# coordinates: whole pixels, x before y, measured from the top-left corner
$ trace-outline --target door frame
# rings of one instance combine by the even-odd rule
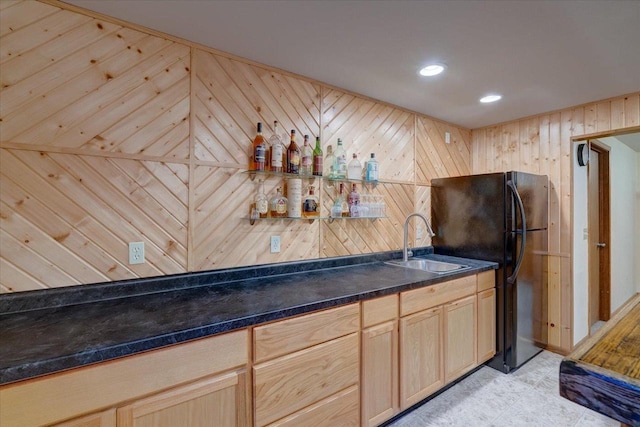
[[[596,139],[588,139],[589,149],[598,153],[599,157],[598,183],[599,203],[599,235],[596,240],[607,245],[600,249],[598,253],[600,267],[599,274],[599,318],[604,321],[609,320],[611,313],[611,281],[610,248],[611,244],[610,233],[611,228],[610,221],[610,147]]]

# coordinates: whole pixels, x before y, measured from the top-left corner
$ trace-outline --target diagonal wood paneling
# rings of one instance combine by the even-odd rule
[[[35,1],[0,1],[0,138],[2,162],[0,194],[0,292],[33,289],[220,268],[365,253],[401,248],[403,219],[413,210],[428,211],[428,187],[413,187],[418,174],[414,158],[417,115],[276,70],[159,37],[128,26]],[[257,121],[262,122],[265,136],[270,137],[273,120],[280,121],[282,134],[295,129],[299,135],[323,136],[323,148],[340,136],[350,154],[355,150],[363,161],[374,151],[381,165],[381,179],[396,182],[366,189],[386,196],[389,219],[326,222],[285,220],[261,221],[250,227],[246,217],[257,187],[244,172]],[[426,134],[450,130],[456,151],[433,159],[438,169],[444,161],[467,163],[466,131],[423,120]],[[130,266],[127,261],[127,242],[145,240],[147,264]],[[325,217],[334,194],[317,180]],[[269,254],[269,236],[282,236],[282,252]],[[284,180],[272,177],[265,184],[270,195]]]
[[[226,168],[203,166],[197,166],[195,170],[194,203],[194,236],[193,251],[195,270],[202,270],[318,258],[318,222],[285,219],[256,221],[255,225],[251,226],[248,220],[249,206],[257,189],[257,183],[250,180],[249,175],[234,168]],[[270,254],[269,249],[271,235],[281,236],[281,252],[277,254]],[[265,190],[269,198],[275,193],[275,187],[283,184],[280,179],[272,178],[265,183]]]
[[[323,221],[321,225],[322,239],[321,255],[325,257],[331,257],[402,249],[403,240],[402,227],[406,216],[414,210],[414,198],[413,185],[387,184],[381,183],[375,186],[369,184],[364,187],[357,186],[361,196],[365,194],[375,194],[384,196],[388,218],[380,219],[337,219],[333,221]],[[325,189],[323,203],[324,213],[328,213],[336,198],[338,191],[338,185],[328,181],[323,184]]]
[[[471,167],[471,136],[469,131],[439,122],[424,116],[418,115],[416,119],[416,182],[429,185],[431,179],[445,177],[466,175],[470,173]],[[445,141],[445,132],[449,132],[451,136],[449,145]]]
[[[322,111],[323,117],[323,148],[324,152],[330,143],[335,151],[338,137],[342,139],[349,161],[354,151],[363,164],[373,151],[380,165],[380,179],[407,182],[414,182],[414,125],[415,115],[393,107],[362,98],[334,89],[324,90]]]
[[[0,242],[3,266],[1,283],[8,290],[24,290],[39,287],[52,287],[182,272],[186,267],[187,199],[186,165],[60,154],[50,154],[19,150],[1,150],[2,182],[0,197],[2,213],[2,238]],[[146,264],[128,266],[128,243],[132,241],[145,241]]]
[[[188,157],[189,80],[190,49],[186,46],[107,22],[34,2],[23,2],[7,8],[4,25],[12,29],[2,39],[2,67],[0,96],[4,99],[0,109],[0,132],[3,141],[18,143],[136,154],[183,159]],[[40,9],[40,5],[49,13],[44,17],[30,10],[21,14],[8,12],[14,9]],[[24,16],[33,18],[29,23]]]
[[[195,155],[196,159],[227,164],[237,164],[246,169],[251,144],[256,132],[256,122],[263,122],[263,134],[267,137],[271,136],[273,120],[280,121],[282,133],[294,128],[299,135],[310,134],[312,141],[319,133],[320,86],[267,69],[247,64],[221,56],[194,49],[194,72],[193,87]],[[301,136],[297,143],[301,143]]]

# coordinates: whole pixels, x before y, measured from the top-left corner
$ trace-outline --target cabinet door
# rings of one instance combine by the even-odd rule
[[[397,321],[391,321],[365,329],[362,333],[362,374],[361,378],[362,394],[362,426],[375,426],[392,417],[398,410],[398,362],[397,358],[398,348],[398,330]]]
[[[482,363],[490,359],[495,354],[496,332],[496,299],[495,289],[489,289],[478,294],[478,315],[477,319],[478,329],[477,353],[478,357],[478,364]]]
[[[228,373],[191,384],[175,388],[132,403],[117,410],[118,427],[172,427],[176,426],[187,427],[230,427],[247,425],[247,414],[245,378],[245,373],[241,371]]]
[[[476,296],[474,295],[445,305],[445,346],[444,350],[445,358],[445,380],[447,384],[472,369],[476,366],[476,338],[477,334],[476,323]]]
[[[69,421],[57,424],[53,427],[116,427],[116,413],[115,408],[98,413],[89,415]]]
[[[401,410],[405,409],[425,398],[440,388],[444,385],[443,350],[443,312],[442,307],[436,307],[400,319],[400,388]]]

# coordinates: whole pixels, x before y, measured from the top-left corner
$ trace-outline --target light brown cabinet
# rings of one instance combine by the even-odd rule
[[[131,403],[117,410],[117,427],[170,427],[174,426],[203,427],[243,427],[248,425],[246,398],[246,373],[241,371],[224,374],[172,389]]]
[[[449,383],[477,366],[476,361],[476,337],[477,333],[476,318],[477,305],[476,302],[476,294],[471,296],[449,303],[444,306],[444,328],[445,382]]]
[[[362,303],[361,366],[361,426],[375,426],[389,419],[399,412],[399,395],[398,330],[398,294],[394,294],[366,301]]]
[[[291,427],[376,426],[427,397],[495,354],[495,273],[491,271],[447,281],[430,286],[303,315],[70,371],[0,387],[0,398],[3,403],[0,424],[10,426],[55,425],[59,427],[103,427],[226,426]],[[253,367],[248,359],[253,354]]]
[[[493,288],[480,292],[477,296],[478,300],[477,323],[478,327],[477,340],[477,350],[478,364],[483,363],[491,358],[495,355],[496,337],[496,290]]]
[[[298,425],[307,419],[328,421],[324,414],[342,413],[347,425],[359,425],[359,398],[356,405],[347,404],[348,400],[338,398],[342,393],[349,397],[359,393],[360,353],[359,337],[360,323],[359,303],[346,306],[276,322],[255,328],[254,333],[255,348],[267,349],[256,353],[256,357],[264,361],[255,365],[253,369],[254,385],[254,424],[259,427],[270,425]],[[284,349],[294,352],[282,355]]]
[[[400,320],[401,376],[401,410],[405,409],[420,401],[439,389],[444,385],[443,344],[443,309],[439,306],[404,317]]]
[[[248,363],[249,345],[248,330],[241,330],[218,335],[106,362],[0,387],[0,400],[2,407],[0,414],[0,425],[15,427],[23,426],[28,427],[55,424],[70,419],[63,426],[85,427],[90,426],[113,427],[112,408],[121,408],[146,396],[156,396],[160,393],[182,393],[184,387],[188,388],[208,378],[226,377],[229,372],[238,372]],[[231,411],[247,411],[249,407],[247,401],[238,398],[223,403]],[[235,374],[238,378],[237,390],[243,387],[246,393],[249,389],[242,382],[239,374]],[[157,409],[164,405],[161,400]],[[186,425],[180,422],[172,425]]]

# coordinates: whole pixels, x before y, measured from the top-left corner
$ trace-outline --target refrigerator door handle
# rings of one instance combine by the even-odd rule
[[[523,203],[519,193],[516,187],[511,180],[508,180],[507,183],[508,188],[510,189],[518,205],[520,211],[521,217],[521,222],[522,236],[521,243],[520,252],[518,256],[516,264],[514,269],[512,275],[507,278],[507,283],[512,285],[515,281],[523,261],[525,251],[526,243],[526,218]]]

